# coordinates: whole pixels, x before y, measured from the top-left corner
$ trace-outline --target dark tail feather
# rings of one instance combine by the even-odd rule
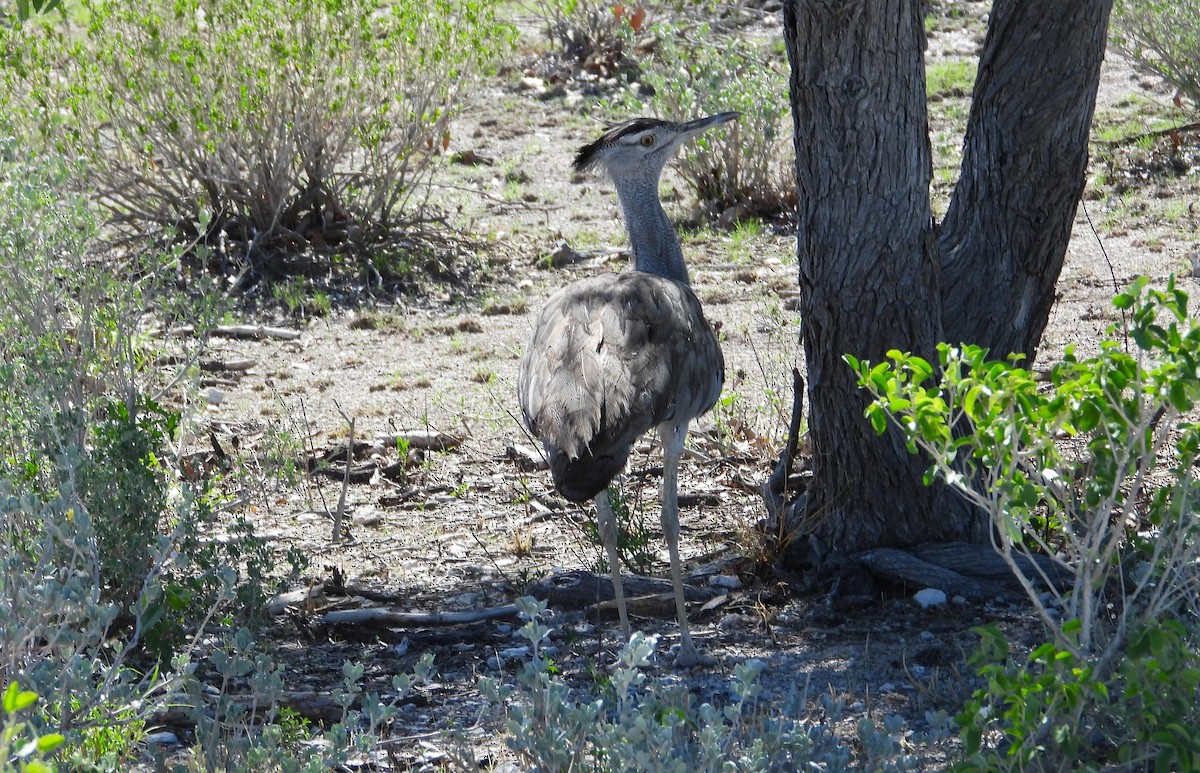
[[[630,449],[629,445],[621,444],[622,451],[615,454],[605,454],[594,457],[588,450],[577,459],[570,459],[567,455],[555,448],[547,448],[553,480],[558,491],[568,500],[578,503],[589,501],[606,489],[612,479],[618,475],[626,465]]]

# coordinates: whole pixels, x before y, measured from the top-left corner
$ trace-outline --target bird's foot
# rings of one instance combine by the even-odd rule
[[[708,655],[702,654],[692,645],[685,646],[681,645],[676,652],[676,656],[674,662],[674,667],[688,669],[700,666],[712,666],[717,665],[718,661],[715,657]]]

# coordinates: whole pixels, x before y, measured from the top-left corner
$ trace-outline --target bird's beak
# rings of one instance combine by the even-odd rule
[[[724,112],[692,120],[683,124],[681,128],[681,136],[685,138],[690,138],[696,136],[708,129],[734,120],[741,116],[740,112],[734,111]]]

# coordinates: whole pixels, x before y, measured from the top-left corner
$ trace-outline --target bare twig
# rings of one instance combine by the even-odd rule
[[[342,481],[342,486],[337,508],[335,513],[331,540],[335,545],[341,542],[343,520],[353,458],[355,423],[355,418],[348,416],[335,401],[334,405],[339,414],[349,427],[349,436],[346,448],[346,466]]]

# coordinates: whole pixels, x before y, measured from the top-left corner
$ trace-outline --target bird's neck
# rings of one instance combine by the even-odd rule
[[[635,259],[636,270],[657,274],[686,283],[690,282],[677,235],[663,208],[657,192],[658,182],[657,177],[652,180],[640,180],[616,186]]]

